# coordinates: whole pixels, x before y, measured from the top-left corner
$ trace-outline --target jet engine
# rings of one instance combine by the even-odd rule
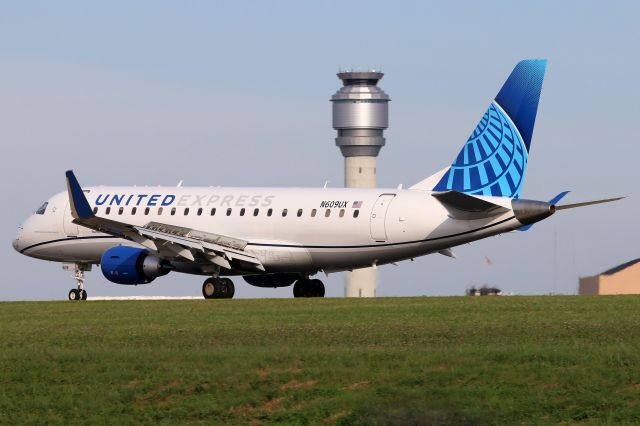
[[[265,288],[269,288],[284,287],[292,285],[296,280],[300,279],[300,274],[278,273],[271,273],[273,274],[253,275],[247,276],[243,276],[243,279],[249,284],[253,286]]]
[[[165,275],[174,268],[169,261],[160,259],[157,257],[149,254],[147,250],[126,246],[117,246],[109,249],[103,253],[100,264],[103,275],[110,281],[115,283],[127,285],[134,285],[150,283],[157,277]]]

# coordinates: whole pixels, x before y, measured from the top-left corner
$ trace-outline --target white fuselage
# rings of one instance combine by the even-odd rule
[[[263,188],[175,187],[91,187],[84,190],[86,197],[97,216],[142,226],[153,221],[248,240],[246,250],[258,258],[268,272],[296,272],[307,274],[348,270],[412,258],[515,229],[523,225],[514,217],[509,198],[485,197],[510,209],[506,213],[478,220],[452,219],[445,208],[428,191],[395,189]],[[116,245],[137,245],[132,242],[97,232],[72,223],[67,192],[51,197],[43,214],[34,214],[22,226],[14,243],[15,250],[32,257],[60,262],[97,264],[105,250]],[[178,271],[197,274],[206,274],[194,262],[178,265]]]

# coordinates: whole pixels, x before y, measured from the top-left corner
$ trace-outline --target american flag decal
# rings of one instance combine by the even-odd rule
[[[353,208],[361,208],[363,203],[363,201],[354,201],[352,207]]]

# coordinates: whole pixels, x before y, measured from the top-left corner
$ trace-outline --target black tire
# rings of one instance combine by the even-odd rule
[[[308,294],[309,280],[303,279],[299,279],[294,285],[293,290],[293,294],[295,298],[308,297]]]
[[[80,300],[87,300],[87,292],[84,290],[82,290],[80,295]]]
[[[73,301],[80,300],[81,295],[77,289],[71,289],[68,294],[68,300]]]
[[[310,281],[310,285],[312,297],[324,297],[325,293],[325,289],[324,285],[321,280],[316,279],[314,279]]]
[[[204,298],[206,299],[210,299],[215,298],[216,295],[219,290],[219,286],[216,279],[214,278],[207,278],[209,279],[205,280],[202,286],[202,293]]]
[[[325,291],[324,285],[321,281],[316,279],[312,280],[306,279],[299,279],[295,284],[293,290],[294,297],[298,298],[301,297],[324,297]]]
[[[228,278],[223,278],[222,281],[224,282],[225,286],[225,293],[224,298],[230,299],[234,297],[235,292],[235,288],[234,284],[232,280]]]

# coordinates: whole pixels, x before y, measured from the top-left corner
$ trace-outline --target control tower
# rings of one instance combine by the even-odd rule
[[[343,87],[332,96],[333,128],[337,130],[336,144],[340,149],[345,161],[345,187],[362,188],[372,188],[376,186],[376,158],[385,142],[383,132],[388,126],[388,108],[389,96],[376,85],[384,74],[374,70],[369,71],[352,71],[340,72],[336,75],[343,81]],[[364,268],[345,273],[345,297],[375,297],[377,285],[377,271],[373,268]]]

